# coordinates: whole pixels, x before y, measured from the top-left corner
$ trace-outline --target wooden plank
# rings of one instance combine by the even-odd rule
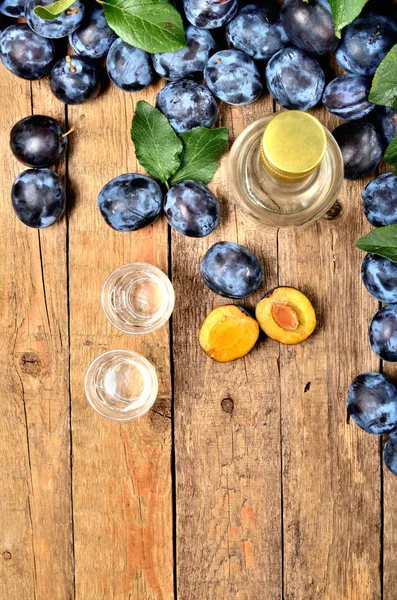
[[[281,592],[280,408],[278,365],[278,346],[270,342],[261,342],[246,358],[229,364],[215,363],[205,356],[197,340],[200,324],[213,307],[231,302],[210,292],[200,278],[199,263],[208,247],[220,240],[238,241],[256,252],[265,268],[265,282],[259,291],[244,304],[252,309],[267,289],[271,289],[277,281],[277,247],[275,230],[266,230],[251,224],[236,209],[229,191],[226,170],[227,157],[225,157],[211,187],[222,203],[222,225],[206,239],[194,240],[172,233],[172,269],[177,301],[174,322],[175,409],[177,553],[178,600],[224,599],[243,600],[262,598],[279,600]],[[221,105],[221,124],[229,127],[232,140],[251,121],[272,110],[272,102],[267,98],[243,110]]]
[[[118,266],[133,261],[146,261],[168,271],[167,226],[163,218],[152,227],[133,233],[116,232],[106,225],[97,208],[97,195],[104,184],[117,175],[138,169],[129,133],[135,101],[144,98],[153,104],[157,91],[154,85],[146,92],[138,95],[124,93],[111,86],[94,102],[78,107],[69,107],[69,124],[76,127],[69,164],[70,181],[72,192],[69,235],[72,421],[73,427],[73,488],[75,524],[76,598],[80,600],[170,600],[173,596],[172,494],[171,477],[171,401],[169,331],[168,325],[150,336],[129,336],[118,331],[108,323],[101,310],[100,295],[105,278]],[[150,413],[134,422],[117,424],[97,415],[87,403],[84,393],[84,375],[91,361],[104,351],[113,348],[134,348],[143,354],[157,367],[160,380],[159,398]]]
[[[376,304],[367,293],[360,280],[361,253],[354,248],[355,241],[370,228],[359,206],[364,181],[346,183],[341,198],[342,212],[334,221],[321,220],[307,228],[279,231],[279,284],[297,287],[313,300],[319,323],[317,333],[299,347],[282,347],[280,364],[283,432],[283,454],[285,598],[289,600],[326,600],[333,598],[355,600],[375,600],[381,597],[379,570],[380,548],[380,513],[381,507],[378,441],[355,426],[346,424],[346,392],[353,378],[360,372],[377,370],[378,362],[369,349],[367,338],[368,319],[375,312]],[[323,110],[317,113],[332,131],[336,124]]]
[[[2,364],[4,369],[1,383],[2,391],[1,443],[2,449],[1,487],[2,491],[0,524],[3,545],[0,581],[0,596],[11,600],[23,598],[53,598],[69,600],[73,597],[73,572],[71,508],[68,355],[68,324],[66,258],[66,219],[41,232],[26,227],[15,217],[9,199],[13,178],[25,168],[12,158],[8,145],[8,134],[1,137],[1,150],[6,166],[1,173],[1,188],[4,194],[1,211],[3,274],[1,285],[1,311],[3,322],[8,325],[3,331],[1,343]],[[14,77],[3,68],[1,91],[1,130],[7,134],[14,122],[31,113],[31,109],[63,119],[64,109],[56,104],[45,82],[33,84],[31,93],[30,83]]]

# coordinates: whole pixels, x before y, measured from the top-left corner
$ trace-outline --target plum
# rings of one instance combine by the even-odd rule
[[[287,36],[280,22],[279,11],[272,2],[263,5],[255,4],[250,4],[241,8],[234,18],[229,22],[226,28],[226,37],[229,45],[234,48],[243,52],[255,60],[267,60],[286,45],[289,42]]]
[[[17,216],[25,225],[34,228],[46,228],[53,224],[61,218],[65,210],[66,202],[65,191],[61,179],[58,174],[48,169],[30,169],[21,173],[16,179],[13,185],[11,195],[12,205]]]
[[[342,153],[344,164],[344,177],[349,180],[358,179],[368,175],[377,167],[381,159],[383,150],[381,139],[374,125],[365,121],[355,121],[342,124],[335,129],[333,133]]]
[[[207,85],[212,92],[220,99],[229,104],[236,105],[245,105],[253,102],[258,99],[262,93],[263,89],[261,78],[259,72],[253,59],[242,52],[238,50],[224,50],[218,52],[211,57],[208,62],[204,72],[204,78]]]
[[[210,127],[216,122],[218,115],[218,106],[211,92],[204,84],[186,79],[170,83],[163,87],[158,94],[156,104],[157,108],[165,115],[176,132],[179,133],[188,131],[197,126]]]
[[[218,201],[206,186],[196,181],[187,180],[173,186],[165,196],[163,209],[166,217],[169,223],[175,230],[184,235],[197,238],[206,236],[214,230],[219,223],[220,217],[220,205]]]
[[[309,53],[317,55],[322,55],[330,53],[334,51],[338,44],[338,39],[335,34],[335,29],[328,0],[316,0],[313,2],[307,3],[302,0],[285,0],[282,6],[281,13],[281,22],[288,37],[293,45]]]
[[[315,106],[321,100],[325,85],[325,79],[323,71],[316,59],[310,56],[303,51],[297,48],[286,48],[281,50],[271,58],[266,67],[266,80],[268,88],[271,94],[280,105],[286,108],[306,111]]]
[[[25,7],[25,14],[26,20],[31,29],[40,35],[46,38],[60,38],[68,36],[80,26],[84,16],[84,3],[80,0],[76,0],[70,7],[65,10],[57,17],[53,19],[43,19],[35,14],[34,9],[38,6],[46,6],[53,3],[53,0],[26,0]]]
[[[154,74],[150,55],[146,52],[130,45],[120,39],[116,39],[111,46],[107,57],[106,66],[109,77],[113,84],[124,91],[129,92],[137,92],[149,86],[154,80]]]
[[[167,52],[159,54],[154,54],[152,57],[154,69],[160,76],[168,80],[173,81],[185,78],[196,78],[201,77],[210,56],[216,49],[216,44],[210,32],[190,25],[185,31],[186,37],[187,48],[183,48],[174,52]]]
[[[234,305],[227,305],[218,307],[211,311],[202,324],[200,329],[199,340],[200,346],[209,357],[215,361],[223,363],[232,361],[247,355],[257,342],[259,335],[259,326],[255,319],[251,317],[245,309]]]
[[[293,345],[301,343],[307,339],[313,332],[316,326],[316,317],[314,309],[310,301],[303,293],[296,289],[291,287],[277,287],[266,294],[264,298],[259,302],[256,308],[256,318],[261,328],[267,336],[272,339],[287,345]]]
[[[371,321],[369,328],[369,342],[372,349],[378,357],[386,361],[393,362],[397,362],[397,303],[393,303],[380,309],[375,315]]]
[[[384,257],[373,254],[367,254],[362,261],[361,272],[362,280],[368,292],[380,302],[389,303],[397,303],[397,264]]]
[[[385,226],[392,224],[397,224],[397,177],[391,173],[384,173],[372,180],[364,189],[362,195],[362,205],[364,213],[371,224],[376,227]]]
[[[103,218],[109,226],[118,231],[128,232],[138,230],[151,224],[159,218],[162,208],[163,197],[161,189],[157,182],[147,176],[136,173],[128,173],[119,176],[113,179],[103,187],[98,196],[98,206]]]
[[[397,25],[393,20],[386,16],[370,12],[365,15],[355,20],[349,25],[342,30],[342,40],[335,54],[336,59],[340,67],[348,72],[363,75],[370,75],[374,74],[379,64],[386,55],[393,45],[397,43]]]
[[[243,246],[232,242],[223,241],[216,243],[210,247],[201,262],[200,269],[201,276],[208,287],[217,294],[224,297],[239,299],[247,297],[257,290],[262,281],[263,275],[261,266],[256,256],[249,250]]]
[[[74,51],[78,54],[93,59],[99,59],[104,57],[108,52],[110,47],[117,37],[107,23],[103,9],[99,6],[93,8],[85,17],[79,28],[69,35],[69,41]]]
[[[88,58],[81,56],[67,56],[56,63],[52,69],[50,74],[49,81],[50,88],[54,95],[64,103],[73,105],[80,104],[93,99],[97,97],[100,91],[101,85],[99,72],[95,64]]]
[[[10,26],[4,30],[0,37],[0,56],[5,67],[14,74],[24,79],[31,80],[41,79],[50,72],[52,66],[55,60],[55,49],[52,41],[44,38],[33,31],[25,24],[16,24]]]
[[[395,431],[390,434],[390,435],[385,445],[384,450],[384,454],[383,452],[385,466],[395,475],[397,475],[397,432]]]
[[[186,17],[191,24],[202,29],[214,29],[222,26],[232,19],[238,8],[238,0],[184,0],[183,3]]]
[[[323,102],[327,109],[335,116],[345,120],[355,120],[363,118],[371,112],[376,106],[368,101],[368,97],[371,85],[371,78],[364,76],[348,74],[333,79],[326,87],[323,96]]]
[[[355,378],[349,388],[347,398],[347,406],[350,416],[357,425],[366,432],[371,434],[380,435],[390,432],[397,427],[397,387],[383,374],[372,372],[361,374]]]
[[[25,6],[25,0],[0,0],[0,13],[8,17],[16,18],[20,18],[24,16]]]
[[[380,130],[383,136],[386,146],[397,136],[397,110],[388,107],[378,106],[377,109],[377,123]]]
[[[10,134],[10,146],[14,155],[19,161],[28,166],[35,168],[42,168],[51,166],[58,162],[61,157],[64,153],[67,146],[67,137],[59,123],[53,118],[41,115],[32,115],[19,120],[13,127]]]

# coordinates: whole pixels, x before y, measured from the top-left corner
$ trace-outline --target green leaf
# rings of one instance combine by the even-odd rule
[[[46,6],[36,6],[34,9],[34,13],[39,17],[46,20],[51,20],[59,16],[73,4],[76,0],[59,0],[55,2]]]
[[[169,3],[163,3],[158,0],[100,0],[105,16],[109,25],[122,40],[131,45],[151,53],[173,52],[186,46],[183,22],[180,13]]]
[[[387,106],[397,109],[397,45],[395,45],[381,62],[378,67],[374,76],[369,96],[370,102],[380,105]]]
[[[148,173],[168,186],[168,179],[176,172],[180,165],[180,157],[183,147],[182,143],[172,128],[167,119],[160,111],[144,101],[139,101],[136,106],[131,128],[131,138],[134,143],[135,147],[136,156],[139,162],[145,169]]]
[[[389,259],[394,262],[397,262],[397,224],[393,224],[384,227],[380,227],[373,230],[356,242],[356,247],[363,251],[373,253]]]
[[[228,128],[209,129],[202,127],[197,127],[188,132],[180,134],[184,147],[182,157],[182,163],[180,168],[173,177],[171,183],[175,184],[188,179],[192,179],[207,185],[211,181],[218,167],[219,160],[222,155],[228,148]]]
[[[337,37],[341,38],[341,30],[355,19],[361,12],[367,0],[329,0],[332,16],[335,26],[335,33]]]
[[[396,174],[397,170],[397,137],[391,141],[386,150],[384,155],[384,159],[387,163],[393,167],[394,167],[394,171]]]

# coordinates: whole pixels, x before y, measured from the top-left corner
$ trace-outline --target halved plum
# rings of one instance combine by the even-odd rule
[[[259,326],[256,320],[246,311],[242,308],[234,305],[227,305],[216,308],[210,312],[202,324],[199,335],[199,342],[201,347],[207,355],[215,361],[223,363],[233,361],[246,355],[253,348],[259,337]]]
[[[291,287],[277,287],[266,294],[266,295],[258,304],[256,310],[256,318],[260,326],[267,336],[272,339],[287,345],[292,345],[301,343],[307,339],[313,332],[316,326],[316,317],[314,309],[310,301],[303,293],[296,289]]]

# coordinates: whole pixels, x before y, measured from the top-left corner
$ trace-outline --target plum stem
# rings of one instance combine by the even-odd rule
[[[66,56],[65,59],[69,66],[72,73],[76,72],[76,69],[72,63],[71,57],[70,56]]]
[[[77,14],[78,13],[78,9],[76,6],[74,9],[70,9],[66,10],[66,15],[69,16],[73,14]]]
[[[69,130],[60,136],[60,138],[61,140],[68,136],[70,134],[75,131],[75,126],[72,126]]]

